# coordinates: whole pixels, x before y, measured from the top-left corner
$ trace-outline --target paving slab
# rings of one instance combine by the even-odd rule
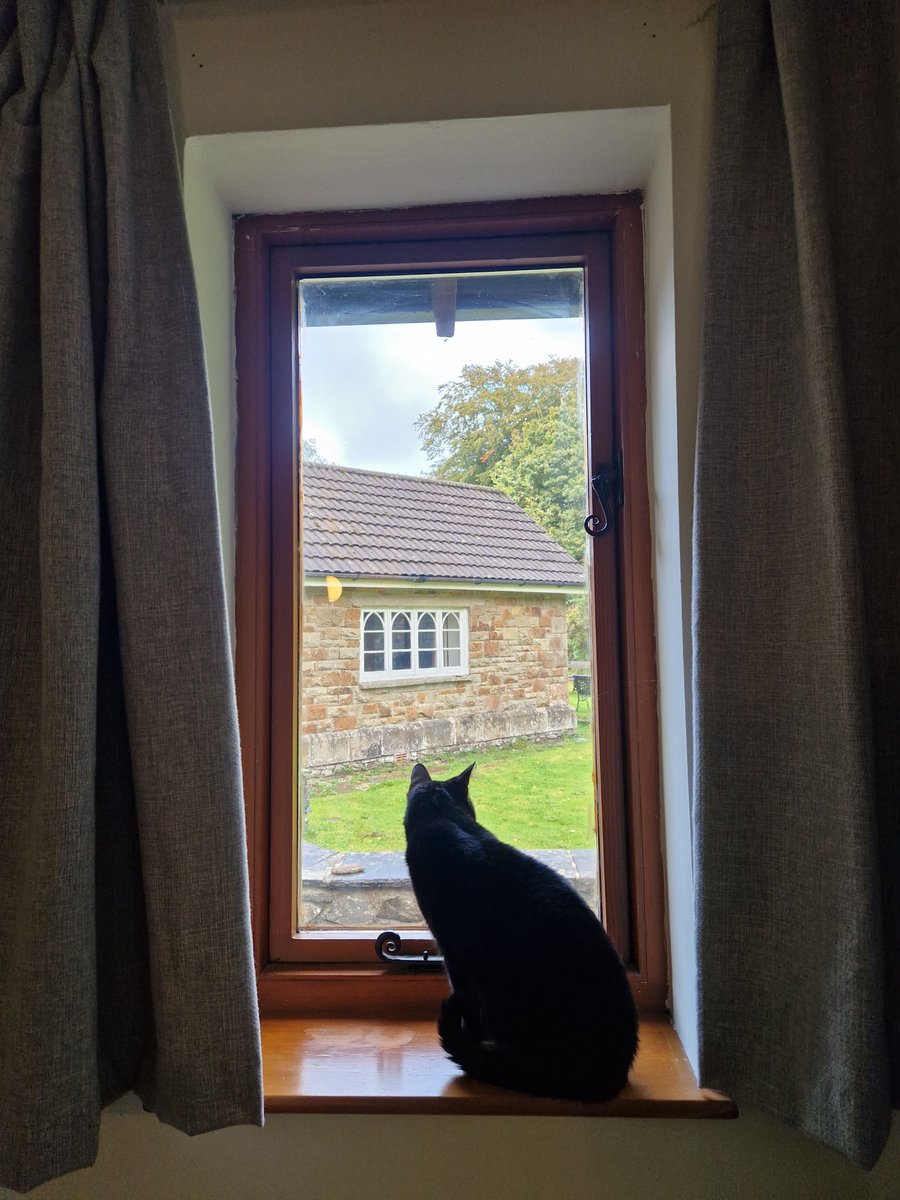
[[[341,886],[392,887],[408,883],[409,877],[404,853],[391,851],[355,852],[337,852],[303,841],[302,874],[303,881],[310,883],[340,882]],[[596,877],[597,864],[596,855],[590,850],[545,849],[525,851],[530,855],[570,880],[592,880]]]
[[[344,855],[343,866],[348,867],[358,866],[362,869],[358,876],[359,880],[373,886],[409,882],[409,876],[404,854],[397,852],[349,852]]]
[[[573,865],[567,850],[530,850],[525,853],[567,878],[573,876]]]
[[[596,851],[587,849],[578,849],[569,852],[573,862],[574,868],[579,878],[596,878],[598,866]]]

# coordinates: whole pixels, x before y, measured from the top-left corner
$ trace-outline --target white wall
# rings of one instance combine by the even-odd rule
[[[305,130],[192,136],[185,149],[185,193],[205,338],[211,363],[211,395],[216,427],[233,435],[234,379],[220,367],[232,358],[231,267],[223,247],[220,214],[379,207],[564,194],[645,190],[646,258],[650,432],[655,543],[654,575],[657,595],[663,802],[669,898],[673,1018],[690,1057],[696,1063],[696,997],[686,739],[687,731],[681,540],[672,173],[670,110],[663,106]],[[217,439],[219,480],[230,480],[234,469],[230,446],[221,434]],[[231,508],[223,510],[223,539],[229,561],[233,558],[234,520]]]
[[[130,1100],[105,1117],[97,1165],[30,1193],[41,1200],[600,1200],[771,1200],[784,1197],[793,1200],[896,1200],[900,1166],[900,1121],[890,1151],[869,1177],[831,1153],[815,1147],[762,1114],[747,1112],[736,1121],[718,1122],[526,1118],[272,1116],[263,1130],[233,1129],[190,1139],[158,1124]]]
[[[663,679],[661,703],[665,819],[670,861],[681,864],[668,878],[673,947],[683,968],[676,978],[676,1012],[691,1012],[692,909],[688,828],[690,504],[702,299],[702,246],[711,108],[712,18],[701,18],[708,0],[361,0],[202,0],[168,5],[164,12],[177,125],[188,137],[258,130],[336,131],[312,134],[332,156],[332,177],[355,178],[361,204],[371,173],[362,170],[349,128],[628,109],[664,109],[669,119],[646,162],[649,376],[658,647]],[[748,1110],[735,1122],[616,1121],[521,1118],[273,1117],[264,1131],[229,1130],[190,1141],[124,1102],[105,1117],[98,1166],[34,1193],[42,1197],[169,1200],[392,1197],[564,1200],[603,1196],[665,1200],[789,1197],[793,1200],[897,1200],[900,1174],[900,1124],[877,1171],[867,1176],[770,1119]],[[216,436],[223,512],[231,512],[229,363],[221,339],[231,305],[230,266],[223,249],[228,203],[210,178],[187,197],[194,244],[208,265],[199,278],[211,384],[219,399]],[[513,168],[485,167],[485,187],[526,186],[525,176],[543,158],[524,140]],[[314,196],[322,181],[306,155],[287,162],[288,175]],[[578,144],[596,166],[608,141],[594,125],[597,154]],[[245,159],[246,187],[256,186],[254,161]],[[213,165],[196,161],[195,182]],[[678,1022],[690,1045],[690,1017]],[[627,157],[628,139],[615,152]]]
[[[233,522],[227,516],[234,513],[234,451],[235,435],[233,317],[233,243],[231,211],[206,173],[201,161],[193,165],[190,186],[185,188],[185,209],[193,258],[204,265],[203,269],[195,272],[210,394],[213,401],[213,425],[217,496],[222,522],[223,563],[231,629],[234,630],[234,579],[235,545]]]

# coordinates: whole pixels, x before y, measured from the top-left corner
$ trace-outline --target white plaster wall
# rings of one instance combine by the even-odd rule
[[[671,1008],[684,1047],[695,1068],[698,1060],[695,935],[689,773],[690,700],[689,689],[689,576],[682,551],[689,543],[681,471],[690,469],[690,460],[683,465],[679,453],[679,394],[677,385],[671,139],[663,131],[645,187],[645,271],[647,338],[648,428],[655,612],[660,695],[660,767],[667,905],[667,926],[671,965]]]
[[[235,432],[233,314],[233,252],[231,211],[208,176],[201,161],[195,162],[184,190],[185,210],[194,262],[202,268],[195,271],[208,380],[213,411],[213,427],[217,493],[222,531],[223,560],[230,628],[234,631],[234,452]]]
[[[674,277],[673,185],[670,110],[668,106],[493,117],[377,126],[192,136],[185,149],[185,183],[194,258],[208,343],[231,355],[231,310],[221,299],[232,288],[218,224],[212,236],[208,212],[325,210],[644,189],[645,196],[649,428],[655,543],[654,576],[658,622],[662,788],[669,898],[673,1017],[689,1056],[696,1065],[696,1007],[687,744],[685,617],[688,600],[682,568],[683,537],[690,535],[683,521]],[[216,423],[231,431],[234,403],[233,376],[224,374],[210,385]],[[230,510],[223,509],[223,540],[233,555],[234,525]],[[218,465],[220,478],[234,472],[230,449]]]
[[[30,1193],[37,1200],[602,1200],[896,1200],[900,1166],[900,1119],[896,1123],[891,1147],[874,1172],[867,1176],[830,1152],[815,1146],[760,1113],[746,1112],[736,1121],[718,1122],[477,1117],[272,1116],[263,1130],[232,1129],[192,1139],[161,1126],[130,1100],[104,1118],[100,1156],[95,1166]]]

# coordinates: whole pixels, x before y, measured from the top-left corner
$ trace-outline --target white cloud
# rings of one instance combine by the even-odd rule
[[[522,366],[544,361],[551,356],[583,355],[584,337],[582,322],[576,318],[458,322],[453,338],[440,339],[431,324],[319,327],[304,329],[302,336],[303,437],[315,439],[320,453],[339,464],[396,473],[421,474],[429,468],[412,422],[439,402],[439,386],[456,378],[465,364],[510,360]]]

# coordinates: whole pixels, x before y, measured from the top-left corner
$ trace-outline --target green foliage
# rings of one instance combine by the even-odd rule
[[[580,562],[584,553],[584,537],[580,519],[585,503],[584,445],[580,422],[579,386],[582,362],[574,357],[552,357],[546,362],[524,367],[498,361],[490,365],[466,365],[458,378],[440,387],[441,401],[414,422],[436,478],[495,487],[511,497],[529,516]]]
[[[573,386],[571,397],[563,395],[561,404],[554,408],[546,408],[518,429],[505,456],[498,462],[493,472],[493,485],[508,495],[543,529],[579,561],[584,557],[585,540],[582,520],[585,509],[584,454],[577,402]]]
[[[589,648],[587,610],[587,596],[583,594],[568,600],[566,608],[567,634],[567,649],[569,662],[589,660]]]

